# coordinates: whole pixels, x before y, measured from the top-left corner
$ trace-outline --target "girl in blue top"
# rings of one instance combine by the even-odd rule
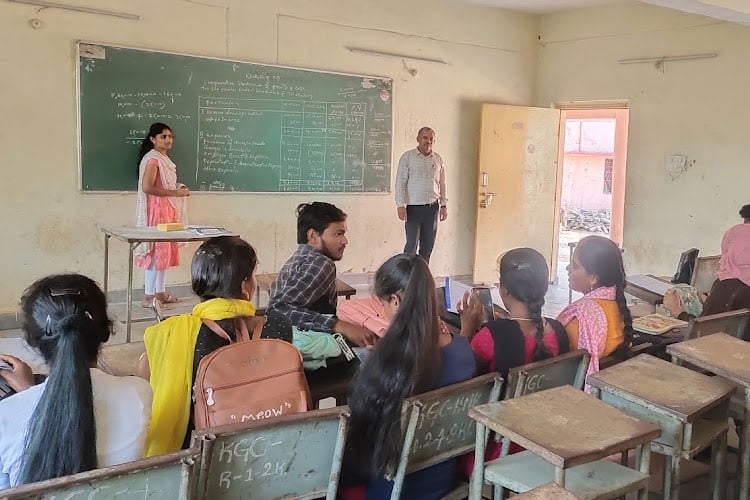
[[[474,376],[476,367],[474,355],[467,338],[440,331],[434,280],[425,261],[420,256],[401,254],[388,259],[375,274],[374,293],[381,302],[390,321],[388,330],[366,362],[361,366],[352,383],[348,400],[351,412],[350,429],[340,497],[347,498],[388,499],[394,484],[383,477],[387,467],[395,464],[400,456],[404,430],[401,425],[401,409],[405,399],[440,387],[468,380]],[[456,460],[450,460],[406,476],[401,498],[426,500],[441,498],[452,489],[456,474]],[[365,485],[359,488],[346,487],[354,485]]]

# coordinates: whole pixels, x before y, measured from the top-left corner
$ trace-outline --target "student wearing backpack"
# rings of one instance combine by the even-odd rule
[[[138,372],[150,381],[154,394],[154,399],[146,446],[146,457],[172,452],[187,446],[193,429],[191,392],[201,360],[213,352],[232,343],[220,333],[225,332],[232,341],[238,340],[241,332],[260,331],[260,338],[281,340],[292,343],[291,324],[281,315],[270,311],[266,316],[255,316],[255,308],[250,299],[256,287],[255,275],[257,260],[254,248],[239,237],[224,236],[207,240],[197,249],[191,264],[192,290],[202,300],[190,314],[174,316],[145,330],[146,352]],[[215,331],[208,325],[220,327]]]
[[[354,377],[348,398],[351,414],[340,496],[346,500],[363,499],[388,499],[394,484],[384,478],[385,469],[399,459],[404,430],[401,424],[401,410],[404,399],[441,387],[468,380],[474,376],[476,364],[469,342],[465,337],[450,334],[439,327],[434,281],[426,262],[417,255],[399,254],[387,260],[376,272],[373,292],[382,303],[390,323],[386,333]],[[402,497],[412,500],[440,498],[449,492],[454,484],[457,461],[449,460],[406,476]]]

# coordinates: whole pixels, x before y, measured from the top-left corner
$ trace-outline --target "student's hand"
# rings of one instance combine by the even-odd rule
[[[29,365],[17,358],[9,355],[4,355],[0,354],[0,360],[1,360],[7,363],[13,368],[12,370],[0,369],[0,375],[8,384],[11,388],[17,392],[25,390],[34,385],[34,377],[33,372]]]
[[[399,220],[404,221],[406,221],[406,207],[397,207],[397,213]]]
[[[339,332],[349,341],[359,347],[366,347],[370,348],[374,346],[376,337],[374,333],[367,329],[367,328],[343,321],[339,320],[334,326],[334,331]]]
[[[178,197],[186,197],[190,196],[190,190],[187,186],[180,184],[177,190],[175,190],[175,196]]]
[[[440,208],[439,216],[439,220],[441,221],[445,221],[446,220],[448,215],[447,210],[447,206],[446,208],[445,206]]]
[[[680,314],[684,312],[682,306],[680,298],[676,291],[673,289],[668,289],[664,297],[663,302],[664,307],[668,310],[672,317],[677,318]]]
[[[484,321],[485,312],[476,292],[466,291],[462,299],[457,305],[457,309],[461,319],[461,335],[470,338],[477,332]]]
[[[699,293],[698,296],[701,303],[705,304],[708,298],[708,294],[706,293]]]

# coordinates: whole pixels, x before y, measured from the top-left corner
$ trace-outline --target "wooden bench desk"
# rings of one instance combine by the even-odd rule
[[[257,286],[256,295],[256,305],[259,303],[261,291],[270,292],[271,286],[279,273],[268,273],[266,274],[257,274],[256,277]],[[336,280],[337,296],[343,296],[347,300],[357,293],[357,290],[338,278]]]
[[[469,417],[477,421],[475,457],[485,457],[485,428],[524,447],[526,451],[510,455],[485,463],[478,459],[471,479],[470,500],[479,500],[485,479],[495,485],[521,494],[552,481],[582,498],[612,498],[636,491],[640,500],[646,499],[649,476],[650,443],[662,433],[657,426],[630,416],[571,386],[563,386],[495,403],[477,406],[469,410]],[[605,459],[610,455],[627,451],[637,447],[637,471]],[[500,490],[494,498],[503,498]]]
[[[641,355],[589,376],[587,382],[601,400],[637,418],[653,423],[661,428],[662,435],[652,443],[651,450],[666,456],[664,472],[664,499],[678,500],[679,486],[680,458],[690,460],[709,445],[712,449],[712,486],[714,500],[723,499],[724,473],[724,460],[726,452],[727,420],[730,398],[736,389],[730,384],[718,378],[706,376],[649,355]]]
[[[715,374],[739,386],[741,392],[733,399],[730,409],[730,415],[739,419],[742,423],[738,432],[740,439],[739,445],[738,476],[739,499],[747,499],[750,495],[750,423],[747,418],[750,411],[750,343],[723,333],[716,333],[707,336],[672,345],[667,348],[667,353],[671,355],[674,361],[678,360],[687,362],[691,365]]]

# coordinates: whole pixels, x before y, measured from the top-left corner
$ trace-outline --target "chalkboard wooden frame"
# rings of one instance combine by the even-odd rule
[[[137,181],[136,146],[152,121],[163,121],[173,127],[178,136],[172,156],[178,166],[178,180],[200,192],[255,194],[389,194],[391,190],[393,143],[393,79],[385,76],[355,74],[318,69],[287,66],[80,40],[76,44],[76,81],[79,190],[85,193],[112,193],[135,192]],[[212,132],[198,136],[206,126],[203,112],[238,112],[233,107],[260,106],[258,94],[206,96],[204,79],[202,91],[188,81],[181,88],[185,95],[178,104],[172,97],[172,108],[196,111],[184,121],[158,117],[172,114],[139,112],[128,118],[125,113],[101,107],[102,97],[91,93],[92,88],[114,100],[120,91],[116,87],[94,86],[89,81],[98,77],[108,85],[107,78],[118,85],[123,81],[122,75],[89,76],[94,71],[83,63],[105,60],[98,67],[105,67],[110,53],[127,54],[110,65],[122,64],[123,57],[137,58],[138,70],[150,75],[156,60],[164,71],[173,70],[185,61],[195,65],[196,81],[239,67],[246,79],[254,71],[288,84],[279,96],[268,100],[281,109],[252,111],[255,115],[276,116],[282,130],[277,132],[260,118],[237,123],[237,137],[253,140],[240,160],[226,148],[214,145],[214,150],[227,152],[218,166],[203,163],[210,145],[202,147],[207,135],[219,135]],[[165,87],[178,80],[160,74],[153,80],[140,80],[130,91],[138,92],[138,85],[155,85],[155,92],[166,92]],[[106,127],[96,126],[87,107],[105,117],[112,112],[111,118],[99,118],[122,133],[110,133]],[[293,81],[308,81],[313,88],[294,91]],[[266,132],[267,137],[254,140],[255,136],[244,131],[253,128]],[[321,107],[325,109],[295,111],[284,106]],[[203,101],[215,101],[224,108],[209,109],[209,103]],[[110,147],[95,140],[102,137],[116,146]],[[190,71],[192,79],[193,67],[183,63],[181,71]],[[319,93],[339,96],[334,103]],[[192,144],[180,152],[180,144]],[[259,155],[254,148],[265,149]],[[242,109],[243,116],[251,114]]]

